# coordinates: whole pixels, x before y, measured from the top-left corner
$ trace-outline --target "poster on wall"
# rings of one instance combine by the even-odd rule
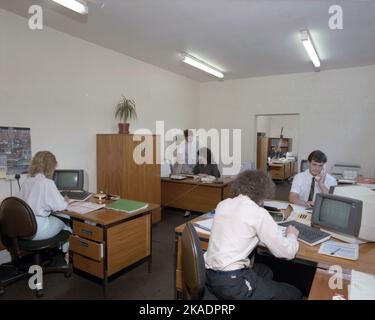
[[[31,160],[31,141],[30,128],[8,127],[0,127],[0,175],[7,175],[27,173]]]

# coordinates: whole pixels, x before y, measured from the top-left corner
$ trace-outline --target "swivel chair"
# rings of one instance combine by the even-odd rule
[[[185,294],[184,298],[194,300],[217,300],[218,298],[211,293],[205,286],[206,278],[206,272],[203,254],[200,244],[200,240],[194,227],[191,222],[188,222],[185,227],[182,233],[182,272],[183,283],[185,290]]]
[[[72,275],[72,268],[71,264],[66,264],[64,258],[61,266],[48,260],[49,264],[41,259],[42,253],[46,253],[50,249],[57,248],[67,240],[70,233],[67,231],[62,231],[55,236],[51,238],[43,240],[28,240],[37,232],[37,225],[34,213],[28,204],[24,201],[16,197],[8,197],[1,203],[0,210],[0,235],[2,243],[10,253],[12,258],[12,265],[4,265],[0,266],[0,273],[6,273],[11,270],[12,274],[9,278],[0,280],[0,295],[4,293],[4,287],[15,281],[32,276],[28,271],[30,265],[37,265],[42,266],[43,274],[53,272],[63,272],[67,278]],[[21,260],[22,257],[29,253],[32,253],[33,262],[25,265]],[[36,295],[39,297],[43,295],[43,288],[36,288]]]

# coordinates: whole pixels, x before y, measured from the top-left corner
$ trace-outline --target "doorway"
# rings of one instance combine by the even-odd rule
[[[256,142],[257,168],[264,171],[269,171],[269,160],[273,160],[276,162],[290,159],[294,160],[290,167],[290,171],[289,173],[273,177],[276,180],[284,180],[298,172],[299,146],[300,124],[300,114],[255,114]]]

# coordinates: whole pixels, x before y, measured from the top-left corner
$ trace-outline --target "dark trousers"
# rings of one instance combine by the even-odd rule
[[[206,284],[208,289],[217,297],[221,299],[236,300],[269,300],[273,299],[286,300],[293,300],[302,299],[302,294],[300,290],[289,284],[277,282],[272,280],[273,274],[270,268],[263,264],[254,264],[253,268],[243,269],[225,272],[206,269]]]

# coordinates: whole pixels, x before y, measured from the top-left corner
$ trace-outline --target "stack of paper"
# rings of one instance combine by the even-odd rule
[[[358,260],[359,254],[359,248],[358,244],[345,243],[341,242],[333,241],[327,241],[323,243],[322,243],[318,252],[320,254],[328,255],[333,257],[337,257],[352,260]]]
[[[355,270],[352,270],[351,279],[351,284],[348,289],[349,300],[375,300],[375,275],[359,272]]]
[[[212,226],[213,220],[213,218],[208,218],[210,219],[201,220],[193,223],[197,231],[201,232],[202,233],[210,234]]]
[[[104,207],[106,205],[104,204],[98,204],[90,202],[73,202],[68,205],[67,210],[73,212],[81,214],[86,214],[86,213],[94,211]]]
[[[279,201],[268,200],[264,201],[264,207],[269,208],[274,208],[278,210],[284,210],[288,207],[289,203],[280,201]]]

